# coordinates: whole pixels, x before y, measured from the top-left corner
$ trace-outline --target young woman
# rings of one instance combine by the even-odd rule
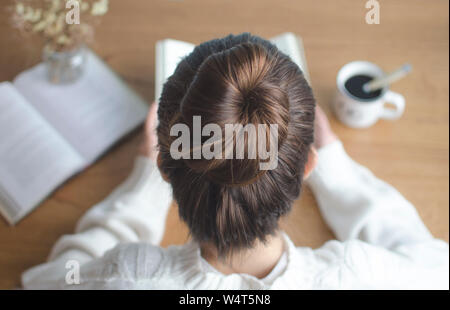
[[[153,130],[157,120],[155,103],[152,107],[146,125],[146,139],[129,178],[107,198],[87,212],[79,222],[75,234],[62,237],[54,246],[47,263],[35,267],[23,273],[22,282],[25,288],[120,289],[369,289],[448,288],[449,245],[433,237],[422,222],[413,206],[393,188],[377,178],[368,170],[352,160],[331,130],[325,115],[315,104],[312,92],[299,68],[265,39],[246,34],[208,41],[200,45],[178,65],[177,70],[165,85],[159,104],[157,138]],[[234,159],[216,158],[173,158],[170,149],[176,138],[170,130],[176,124],[183,124],[193,130],[193,116],[201,116],[202,124],[216,124],[222,129],[228,124],[278,124],[277,166],[273,169],[261,170],[262,156]],[[315,195],[323,215],[338,239],[326,243],[318,249],[296,247],[278,227],[279,218],[288,213],[297,197],[305,179]],[[177,201],[180,216],[189,228],[193,240],[184,245],[161,248],[157,245],[163,236],[166,216],[172,197]],[[67,272],[80,265],[80,277]],[[247,136],[241,143],[250,146],[251,139]],[[233,139],[231,144],[236,147],[239,139]],[[209,142],[202,140],[201,147]],[[158,143],[159,154],[154,147]]]

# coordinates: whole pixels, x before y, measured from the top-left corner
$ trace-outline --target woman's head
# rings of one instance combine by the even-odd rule
[[[173,187],[173,195],[178,204],[180,217],[185,221],[194,239],[199,242],[213,244],[221,255],[240,250],[251,248],[257,240],[263,241],[277,230],[279,218],[290,210],[293,201],[299,196],[308,155],[313,139],[315,101],[311,90],[298,66],[268,41],[246,33],[206,42],[196,47],[194,51],[180,62],[175,72],[164,86],[159,105],[158,115],[159,119],[158,134],[160,153],[160,167]],[[218,144],[222,156],[174,159],[171,153],[171,145],[177,137],[169,135],[173,124],[185,124],[193,136],[195,131],[194,117],[201,116],[201,125],[214,124],[225,133],[227,124],[244,126],[251,124],[265,128],[255,136],[244,132],[239,140],[237,134],[229,139],[223,135]],[[254,148],[266,144],[265,150],[276,147],[276,164],[273,169],[261,170],[261,164],[267,160]],[[243,147],[244,157],[224,153],[229,150],[225,145],[231,145],[231,151]],[[269,129],[271,124],[277,125],[276,140]],[[210,142],[207,135],[201,139],[200,148]],[[194,137],[191,137],[190,155],[195,149]]]

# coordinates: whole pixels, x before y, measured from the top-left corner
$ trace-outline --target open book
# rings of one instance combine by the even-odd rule
[[[40,64],[18,75],[12,83],[6,82],[0,83],[0,211],[10,224],[14,224],[35,207],[59,185],[70,177],[90,164],[120,138],[144,121],[148,110],[147,104],[134,92],[105,64],[92,52],[92,51],[88,51],[86,69],[82,77],[71,85],[55,85],[47,82],[45,64]]]
[[[191,43],[170,39],[165,39],[156,43],[156,59],[155,96],[156,102],[160,98],[165,81],[173,74],[180,60],[194,50],[195,45]],[[300,67],[309,83],[310,83],[309,75],[302,41],[300,37],[292,33],[285,33],[271,39],[269,40],[281,51],[290,57],[292,61]]]

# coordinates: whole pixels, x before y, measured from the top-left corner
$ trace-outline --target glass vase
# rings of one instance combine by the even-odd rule
[[[84,71],[86,62],[86,49],[84,45],[67,51],[55,51],[48,46],[45,46],[43,52],[43,57],[46,67],[48,80],[52,83],[57,84],[68,84],[77,81],[82,75]]]

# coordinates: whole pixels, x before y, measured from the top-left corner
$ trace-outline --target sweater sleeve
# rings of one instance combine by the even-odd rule
[[[34,267],[24,272],[22,276],[22,283],[25,288],[53,287],[52,282],[58,287],[67,275],[68,262],[74,261],[81,266],[97,258],[101,257],[109,250],[124,242],[131,242],[144,241],[155,245],[159,244],[164,234],[165,222],[172,198],[170,185],[163,180],[155,163],[148,158],[141,156],[136,158],[133,170],[129,177],[104,200],[90,209],[79,221],[74,234],[62,236],[53,247],[49,256],[47,263]]]
[[[429,240],[432,236],[421,220],[414,207],[393,187],[378,179],[366,168],[353,161],[346,153],[341,142],[337,141],[322,148],[318,151],[318,164],[307,180],[317,200],[323,216],[339,240],[359,239],[372,244],[390,248],[396,245],[425,240]]]
[[[378,283],[382,287],[390,286],[384,280],[395,281],[401,287],[448,287],[448,270],[449,250],[448,243],[434,238],[423,223],[413,205],[391,186],[375,177],[369,170],[352,160],[346,153],[341,142],[336,141],[318,150],[318,165],[311,174],[307,181],[315,196],[324,219],[347,250],[345,255],[348,266],[352,266],[353,271],[360,275],[370,274],[367,279],[374,284]],[[417,286],[412,286],[412,277]]]

